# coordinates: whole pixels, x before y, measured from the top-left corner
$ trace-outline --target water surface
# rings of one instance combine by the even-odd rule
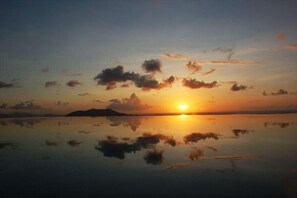
[[[291,114],[287,115],[214,115],[190,116],[184,115],[176,116],[128,117],[78,117],[7,119],[0,119],[0,197],[155,197],[297,197],[297,114]]]

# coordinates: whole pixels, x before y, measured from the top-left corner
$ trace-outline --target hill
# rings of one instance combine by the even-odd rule
[[[121,113],[118,112],[110,109],[88,109],[90,110],[83,111],[81,110],[72,112],[66,115],[67,116],[127,116],[127,114]]]

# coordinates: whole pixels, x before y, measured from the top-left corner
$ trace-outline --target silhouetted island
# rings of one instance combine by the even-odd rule
[[[127,114],[122,113],[115,111],[111,109],[90,109],[85,111],[79,110],[81,111],[75,111],[68,114],[65,116],[127,116]]]

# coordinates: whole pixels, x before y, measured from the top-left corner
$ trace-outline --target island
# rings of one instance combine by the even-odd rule
[[[88,109],[90,110],[83,111],[81,110],[72,112],[66,115],[67,116],[90,116],[94,117],[99,116],[128,116],[128,114],[121,113],[113,110],[111,109]]]

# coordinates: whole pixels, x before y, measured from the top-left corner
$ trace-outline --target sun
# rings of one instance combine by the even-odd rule
[[[187,109],[187,105],[185,104],[180,104],[178,107],[181,111],[185,111]]]

